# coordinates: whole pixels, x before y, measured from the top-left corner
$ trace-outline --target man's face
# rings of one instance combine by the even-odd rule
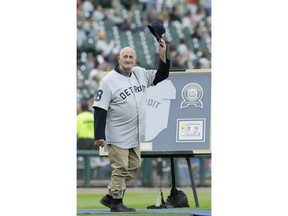
[[[118,59],[119,63],[121,69],[125,71],[130,71],[133,66],[135,65],[136,61],[136,56],[134,54],[133,50],[130,48],[126,48],[122,50]]]

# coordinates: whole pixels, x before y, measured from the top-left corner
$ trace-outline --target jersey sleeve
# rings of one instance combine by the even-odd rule
[[[107,115],[107,111],[98,107],[94,107],[94,136],[95,140],[102,139],[106,140],[105,132],[106,120]]]
[[[157,83],[158,83],[164,80],[169,76],[170,62],[168,59],[166,59],[167,63],[164,63],[160,58],[159,60],[159,64],[157,70],[145,70],[145,75],[148,81],[147,86],[147,87],[157,85]]]
[[[111,100],[111,94],[112,96],[111,89],[109,87],[109,83],[106,82],[108,81],[103,79],[100,84],[99,88],[95,97],[95,102],[94,100],[93,108],[98,107],[103,109],[107,111]]]
[[[145,70],[145,75],[148,82],[147,83],[147,87],[152,86],[153,84],[153,82],[156,76],[156,72],[158,71],[154,70]]]
[[[170,62],[167,58],[165,64],[160,58],[159,60],[158,68],[157,70],[155,78],[153,82],[153,85],[158,85],[156,84],[164,80],[169,77]]]

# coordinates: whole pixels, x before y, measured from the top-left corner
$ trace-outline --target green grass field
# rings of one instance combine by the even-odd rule
[[[147,206],[154,205],[158,196],[157,190],[155,193],[126,193],[124,200],[124,204],[130,207],[137,209],[147,209]],[[106,207],[101,205],[98,201],[106,194],[86,193],[77,193],[77,209],[107,209]],[[188,192],[184,191],[188,197],[189,205],[190,205],[190,209],[194,209],[211,210],[211,192],[197,192],[200,208],[196,208],[192,191]],[[139,216],[143,215],[144,216],[157,216],[158,214],[136,214]],[[170,192],[163,192],[165,201]],[[184,215],[186,214],[181,214],[181,216],[187,216],[190,214]],[[132,215],[130,214],[120,214],[123,215]],[[97,214],[95,214],[88,214],[93,216]],[[105,216],[105,213],[100,215]],[[164,214],[159,214],[159,216],[163,215]],[[175,214],[168,214],[171,215],[177,215]],[[77,214],[80,216],[81,214]]]

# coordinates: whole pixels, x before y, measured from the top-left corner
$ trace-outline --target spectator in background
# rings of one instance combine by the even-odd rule
[[[173,0],[156,0],[156,10],[158,14],[161,13],[161,12],[163,8],[167,8],[169,12],[171,12],[173,7]]]
[[[135,28],[137,27],[135,23],[132,22],[132,18],[131,16],[127,16],[126,20],[125,18],[124,21],[124,22],[118,25],[121,30],[124,31],[131,30],[129,31],[134,32],[138,29]]]
[[[106,40],[106,36],[104,32],[99,32],[97,36],[98,36],[98,40],[96,42],[96,51],[102,51],[103,57],[108,57],[106,56],[110,55],[115,45],[115,41],[113,40],[112,40],[108,42]]]
[[[87,13],[86,17],[90,16],[88,15],[92,13],[94,9],[93,0],[84,0],[82,4],[82,8],[85,13],[86,15]]]
[[[112,62],[111,64],[110,58],[114,58],[112,57],[115,56],[110,54],[110,55],[106,57],[104,55],[104,51],[101,50],[97,52],[96,56],[97,64],[96,68],[102,71],[109,71],[113,68],[114,64]],[[112,53],[113,55],[113,50]]]
[[[78,24],[77,22],[77,48],[81,48],[84,42],[87,38],[85,30],[83,25],[81,25],[83,24],[79,22]]]
[[[201,40],[201,29],[200,25],[196,25],[192,34],[191,35],[192,38],[196,38],[197,40]]]
[[[209,17],[211,16],[211,0],[205,0],[204,4],[205,12],[206,16]]]
[[[151,10],[150,8],[147,15],[147,19],[148,23],[150,23],[155,20],[158,19],[157,14],[155,8],[151,8]]]
[[[94,149],[94,117],[93,113],[89,110],[89,106],[87,101],[81,103],[81,111],[77,116],[77,149],[84,150]]]
[[[141,25],[136,27],[137,32],[138,31],[149,32],[149,30],[147,26],[148,24],[147,19],[145,16],[143,19],[142,17],[141,24]]]
[[[198,6],[197,8],[196,15],[195,13],[192,17],[192,24],[195,26],[199,24],[200,24],[200,23],[203,19],[205,15],[204,8],[200,6]]]
[[[181,24],[181,18],[178,13],[178,8],[174,6],[172,9],[172,12],[170,14],[170,20],[171,22],[175,21],[179,21]]]
[[[208,58],[208,54],[205,52],[201,54],[203,55],[199,58],[198,63],[198,65],[199,63],[198,68],[203,69],[207,69],[211,68],[211,63],[209,59]]]
[[[164,27],[167,28],[169,27],[170,19],[169,9],[167,7],[163,8],[163,9],[160,14],[160,19],[163,23]]]
[[[181,19],[181,23],[180,21],[182,28],[187,28],[185,27],[192,28],[193,30],[192,20],[192,16],[191,11],[187,10],[185,13],[185,14]]]
[[[177,50],[179,54],[181,59],[186,59],[187,61],[192,60],[198,59],[197,58],[197,57],[193,51],[188,45],[187,40],[186,38],[181,38],[180,40],[180,44],[178,45]]]
[[[191,13],[193,16],[196,12],[198,7],[199,0],[187,0],[187,8]]]
[[[81,108],[81,102],[77,102],[77,107],[76,105],[77,112],[77,116],[80,112],[81,114],[82,109]]]
[[[93,0],[96,2],[104,8],[111,8],[112,4],[111,5],[112,1],[104,0]]]
[[[136,9],[138,5],[138,0],[120,0],[122,6],[128,11],[132,11]]]
[[[82,1],[81,0],[77,0],[77,10],[81,8],[80,7],[82,6]]]
[[[155,8],[156,7],[156,3],[150,0],[138,0],[139,4],[142,5],[142,12],[146,12],[150,10],[151,8]]]
[[[201,29],[200,33],[201,31],[201,39],[205,41],[210,41],[211,39],[211,34],[207,26],[208,25],[203,24],[203,27],[202,25],[200,29]]]
[[[97,5],[96,10],[93,11],[91,16],[94,21],[99,21],[104,19],[105,17],[105,13],[103,8],[102,5]]]
[[[176,49],[172,49],[170,48],[171,64],[172,68],[170,69],[186,69],[187,67],[188,56],[187,55],[182,57],[182,55],[181,57]]]
[[[119,10],[111,9],[106,13],[106,15],[108,20],[111,20],[113,24],[118,25],[124,22],[124,19],[118,14],[121,13],[117,11]]]
[[[77,23],[81,22],[82,24],[84,22],[86,18],[85,13],[82,7],[82,4],[80,4],[78,5],[77,3]]]
[[[87,54],[87,57],[85,63],[86,69],[87,71],[91,71],[92,69],[96,67],[96,59],[93,53],[94,52],[91,52]]]
[[[179,46],[178,44],[177,50],[181,57],[182,56],[187,55],[187,54],[189,51],[189,49],[187,44],[187,40],[185,38],[181,38],[180,41]]]
[[[90,71],[88,81],[89,81],[88,88],[89,92],[91,95],[95,95],[96,94],[101,80],[104,76],[104,73],[100,70],[96,68],[95,68]]]
[[[179,46],[178,44],[177,48],[171,44],[170,47],[170,53],[172,61],[171,63],[173,68],[176,69],[188,69],[188,62],[190,62],[190,63],[197,59],[197,57],[193,50],[189,48],[186,38],[181,38],[180,41]]]

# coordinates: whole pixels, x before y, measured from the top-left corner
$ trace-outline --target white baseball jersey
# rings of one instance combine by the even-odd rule
[[[148,89],[147,94],[147,105],[146,122],[145,141],[150,141],[154,139],[161,131],[165,129],[168,125],[170,106],[170,101],[174,99],[176,99],[176,89],[171,81],[172,80],[163,80],[163,81],[152,87]]]
[[[146,104],[146,98],[147,88],[152,85],[156,74],[156,70],[149,70],[139,67],[133,67],[131,76],[129,77],[123,75],[114,70],[108,73],[101,81],[93,106],[101,108],[107,111],[106,126],[105,131],[107,143],[115,145],[121,148],[127,149],[137,147],[141,141],[144,141],[145,137]]]

